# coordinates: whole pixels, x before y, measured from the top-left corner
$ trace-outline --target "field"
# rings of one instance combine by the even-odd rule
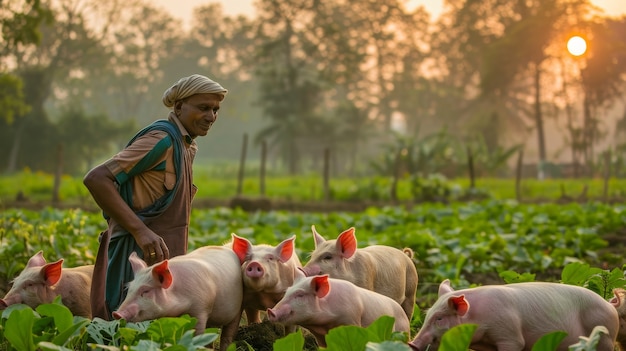
[[[622,200],[626,186],[624,180],[611,180],[608,193],[610,201],[602,201],[604,184],[599,180],[524,180],[522,201],[516,201],[514,181],[499,179],[478,179],[475,192],[483,196],[458,201],[454,194],[467,193],[468,182],[464,180],[445,181],[434,186],[436,193],[442,189],[452,189],[442,201],[434,202],[413,201],[416,193],[410,181],[405,180],[398,186],[399,204],[386,197],[389,181],[384,179],[331,180],[333,198],[324,201],[320,180],[316,177],[268,179],[266,197],[273,203],[318,203],[314,211],[289,211],[278,208],[267,211],[248,211],[227,206],[237,190],[237,181],[197,174],[196,182],[200,189],[190,223],[190,249],[204,245],[219,245],[229,240],[233,232],[255,243],[276,244],[292,235],[296,236],[297,253],[304,264],[314,247],[311,224],[327,239],[335,238],[344,229],[355,227],[359,247],[377,244],[412,249],[420,278],[417,295],[416,316],[412,322],[413,331],[418,330],[425,310],[434,302],[438,285],[444,279],[450,279],[455,288],[529,280],[559,281],[586,286],[608,299],[614,287],[624,286],[623,272],[624,268],[623,254],[626,241],[626,202]],[[0,221],[0,296],[4,295],[12,279],[22,270],[29,257],[41,249],[49,261],[64,258],[65,267],[93,263],[98,244],[97,238],[105,223],[77,178],[63,177],[60,193],[61,204],[53,208],[49,200],[53,182],[50,175],[24,172],[18,177],[0,177],[0,198],[4,207]],[[258,180],[247,179],[243,188],[243,196],[258,198]],[[340,211],[338,204],[360,204]],[[19,191],[23,197],[19,202],[14,198]]]

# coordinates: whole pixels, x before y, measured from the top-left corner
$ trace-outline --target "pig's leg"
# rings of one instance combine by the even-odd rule
[[[222,326],[219,343],[219,351],[226,351],[228,347],[234,340],[236,334],[238,330],[240,319],[240,315],[239,317],[234,319],[234,320],[223,326]]]
[[[414,310],[414,305],[415,299],[412,299],[407,297],[402,303],[401,306],[405,313],[409,319],[410,320]]]
[[[260,315],[260,311],[253,308],[246,308],[245,311],[247,322],[248,325],[261,322]]]
[[[612,351],[616,349],[614,344],[609,335],[603,334],[600,339],[597,345],[596,350],[599,351]]]

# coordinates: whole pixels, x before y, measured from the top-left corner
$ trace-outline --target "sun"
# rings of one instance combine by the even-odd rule
[[[587,45],[586,40],[579,36],[573,36],[568,40],[567,44],[567,48],[570,54],[574,56],[579,56],[583,55],[586,51],[587,49]]]

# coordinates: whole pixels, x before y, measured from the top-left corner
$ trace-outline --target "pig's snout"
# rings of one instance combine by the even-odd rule
[[[115,311],[112,314],[113,318],[117,320],[124,319],[127,321],[133,321],[133,318],[137,315],[137,311],[134,310],[136,309],[131,307],[130,309],[123,309]]]
[[[264,274],[264,270],[261,264],[257,262],[251,262],[246,268],[246,273],[245,271],[246,276],[250,277],[251,278],[261,278]]]
[[[408,343],[408,345],[412,350],[419,351],[428,351],[437,350],[437,347],[433,347],[435,346],[431,344],[425,344],[419,340],[415,339]]]
[[[270,308],[268,308],[267,311],[268,319],[271,321],[275,321],[277,317],[276,316],[275,312]]]
[[[0,308],[7,308],[8,306],[8,305],[5,301],[4,299],[0,299]]]
[[[313,266],[308,266],[299,268],[307,277],[319,275],[323,274],[319,266],[315,265],[311,265]]]

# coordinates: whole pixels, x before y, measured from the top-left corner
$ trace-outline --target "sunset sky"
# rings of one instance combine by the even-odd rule
[[[153,2],[169,10],[174,16],[182,19],[190,17],[192,9],[200,5],[212,2],[221,2],[224,10],[226,14],[231,15],[241,14],[252,15],[253,11],[252,4],[254,0],[153,0]],[[609,15],[616,16],[626,14],[626,0],[591,0],[592,3],[600,7]],[[424,5],[431,14],[436,17],[441,12],[442,0],[411,0],[411,4],[418,5]]]

